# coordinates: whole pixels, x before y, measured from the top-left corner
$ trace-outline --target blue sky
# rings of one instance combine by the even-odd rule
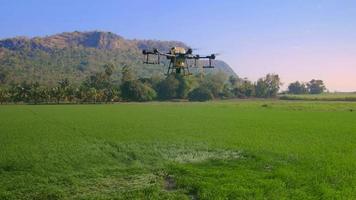
[[[330,90],[349,91],[356,91],[356,82],[354,77],[356,73],[356,1],[352,0],[238,0],[204,1],[200,0],[182,1],[145,1],[132,0],[128,1],[112,0],[93,1],[85,0],[50,0],[46,1],[34,0],[0,0],[0,38],[19,36],[42,36],[74,30],[83,31],[96,30],[111,31],[127,38],[171,40],[180,40],[195,48],[199,48],[199,53],[208,53],[212,52],[221,53],[220,59],[225,60],[235,71],[240,77],[247,77],[254,80],[268,73],[279,73],[285,85],[294,80],[308,81],[313,78],[319,78],[324,80]]]

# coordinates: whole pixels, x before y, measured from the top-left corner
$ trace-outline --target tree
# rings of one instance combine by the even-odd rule
[[[179,83],[176,93],[176,98],[178,98],[182,99],[186,98],[190,89],[191,89],[189,80],[188,79],[188,78],[179,74],[176,74],[175,77],[178,81]]]
[[[122,71],[121,83],[123,83],[127,81],[131,81],[136,80],[136,76],[132,69],[127,65],[126,65],[123,67],[121,73]]]
[[[246,78],[243,79],[235,76],[230,76],[229,78],[229,82],[231,89],[232,95],[239,98],[245,98],[250,97],[255,95],[255,85],[250,81]]]
[[[70,98],[72,92],[70,86],[69,80],[66,78],[59,81],[58,80],[58,85],[56,89],[58,91],[56,91],[57,93],[55,94],[57,98],[57,104],[61,99],[66,100],[71,99],[71,96]]]
[[[304,83],[301,83],[298,81],[291,83],[290,84],[288,87],[288,93],[295,94],[306,94],[308,92],[308,88],[307,87]]]
[[[93,88],[89,88],[88,92],[87,90],[87,94],[88,100],[89,100],[95,104],[96,104],[98,97],[98,92],[96,88],[92,87]]]
[[[114,87],[113,82],[111,77],[113,74],[115,67],[113,64],[105,64],[103,67],[103,71],[95,73],[89,76],[83,83],[78,90],[73,93],[76,98],[82,101],[90,101],[95,103],[98,102],[109,102],[113,101],[113,99],[117,97],[118,92]],[[123,82],[131,78],[127,78],[130,70],[126,65],[123,70]]]
[[[0,73],[0,84],[5,84],[6,82],[6,77],[5,73],[1,72]]]
[[[231,88],[229,83],[225,83],[222,90],[219,94],[219,97],[223,99],[225,99],[229,98],[234,97],[234,95]]]
[[[124,100],[129,101],[151,101],[156,98],[156,93],[152,88],[145,84],[144,84],[138,80],[133,80],[131,81],[127,81],[122,84],[120,88],[121,88],[121,96]]]
[[[208,74],[202,82],[201,85],[206,88],[210,90],[214,97],[217,97],[215,98],[222,96],[222,92],[224,88],[224,86],[227,80],[227,78],[226,74],[220,71],[219,72],[211,74]]]
[[[316,80],[314,79],[312,80],[307,84],[308,90],[310,94],[318,94],[323,93],[326,89],[326,88],[322,80]]]
[[[51,87],[50,94],[51,98],[54,99],[57,104],[59,104],[61,99],[62,95],[60,87],[53,87],[52,89]]]
[[[75,98],[75,88],[73,86],[69,86],[65,88],[64,93],[64,99],[67,101],[72,102]]]
[[[120,100],[119,99],[119,92],[116,88],[110,87],[112,88],[108,88],[103,90],[104,96],[104,100],[106,103],[116,101]]]
[[[162,80],[157,86],[158,98],[162,100],[165,100],[177,98],[177,90],[179,89],[180,85],[180,81],[176,79],[175,75],[173,74],[170,75],[165,78],[167,79]]]
[[[50,94],[51,89],[49,88],[43,87],[40,92],[41,93],[40,96],[42,97],[43,101],[47,102],[51,102],[51,92]]]
[[[213,99],[213,96],[210,90],[209,89],[202,86],[201,86],[197,88],[196,88],[189,93],[188,96],[189,101],[207,101]]]
[[[277,94],[279,90],[281,84],[279,76],[276,74],[267,74],[266,77],[262,78],[261,78],[257,81],[255,89],[256,95],[258,97],[268,98],[269,97],[276,97]]]
[[[0,88],[0,104],[4,104],[3,103],[8,101],[9,99],[9,95],[10,97],[8,90]]]
[[[152,86],[151,87],[157,91],[157,87],[160,82],[166,77],[162,75],[157,73],[154,73],[149,79],[148,83]],[[146,83],[145,81],[144,83]]]
[[[12,84],[9,91],[10,93],[10,98],[13,102],[17,103],[18,102],[27,102],[29,101],[31,86],[25,81],[20,84]]]
[[[136,76],[130,67],[126,66],[124,66],[122,70],[122,76],[120,88],[122,98],[127,101],[150,101],[156,98],[156,92],[151,88],[149,84],[146,84],[136,79]]]
[[[251,97],[255,95],[255,87],[253,83],[246,78],[242,80],[241,80],[233,90],[234,95],[237,97],[242,98]]]
[[[261,78],[257,81],[255,88],[256,96],[257,97],[267,98],[268,96],[268,87],[266,82]]]
[[[86,96],[88,88],[84,86],[86,85],[82,84],[79,88],[75,89],[74,94],[75,98],[77,99],[77,103],[82,102],[88,101],[87,100],[87,96]]]
[[[35,104],[39,103],[41,101],[42,97],[42,92],[40,86],[41,85],[37,82],[36,82],[32,84],[29,92],[29,99]]]
[[[186,98],[193,84],[192,82],[194,82],[193,78],[188,77],[180,75],[181,74],[171,74],[157,84],[156,85],[156,89],[158,94],[158,98],[162,100],[174,99],[177,98],[182,99]]]
[[[59,87],[63,90],[65,90],[65,87],[66,89],[69,85],[69,81],[66,77],[65,79],[63,79],[59,81],[58,82]]]
[[[90,75],[90,76],[86,78],[83,84],[88,88],[94,88],[97,90],[101,90],[107,88],[112,87],[112,81],[111,77],[113,73],[114,68],[115,68],[113,64],[105,64],[103,67],[103,71],[94,73]]]
[[[101,73],[96,73],[92,74],[88,77],[86,79],[83,84],[87,87],[89,88],[102,89],[106,87],[110,83],[106,80],[106,76],[105,74],[100,72]]]
[[[50,98],[51,99],[55,100],[56,103],[59,104],[61,100],[70,101],[71,101],[74,99],[75,95],[75,89],[71,87],[68,79],[66,78],[57,82],[57,86],[54,87],[50,89],[47,93],[49,94]]]
[[[236,87],[240,80],[238,77],[234,76],[231,75],[229,78],[229,82],[232,88]]]
[[[108,64],[106,64],[103,66],[105,74],[109,79],[113,73],[113,72],[115,68],[114,64],[110,63]]]

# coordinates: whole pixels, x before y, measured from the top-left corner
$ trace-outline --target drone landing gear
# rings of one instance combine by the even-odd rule
[[[190,72],[188,67],[173,67],[172,64],[169,64],[167,73],[165,75],[175,74],[184,75],[182,76],[192,75],[192,73]]]
[[[212,66],[212,62],[210,57],[209,59],[209,65],[205,66],[202,67],[205,68],[214,68],[214,66]],[[215,58],[215,57],[214,56],[214,58]]]

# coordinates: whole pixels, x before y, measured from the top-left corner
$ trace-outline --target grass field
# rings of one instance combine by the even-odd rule
[[[351,93],[353,92],[346,93],[348,92],[341,92],[337,93],[331,93],[313,94],[309,94],[295,95],[291,94],[281,95],[280,98],[286,100],[295,100],[320,101],[356,101],[356,94],[355,92]]]
[[[156,103],[101,105],[46,105],[40,106],[18,105],[0,106],[0,199],[274,199],[356,199],[356,103],[348,102],[247,101],[221,101],[205,103]]]

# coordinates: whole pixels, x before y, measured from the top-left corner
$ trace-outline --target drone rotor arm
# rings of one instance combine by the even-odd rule
[[[212,60],[215,60],[216,57],[215,54],[212,54],[207,56],[193,55],[185,58],[190,59],[194,59],[194,64],[195,62],[194,66],[197,67],[197,60],[204,59],[208,59],[209,64],[205,66],[202,67],[205,68],[214,68],[214,66],[212,64]]]

